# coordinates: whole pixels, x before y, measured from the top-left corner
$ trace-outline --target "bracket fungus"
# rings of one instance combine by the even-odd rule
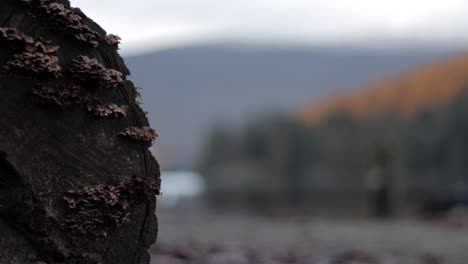
[[[32,74],[41,77],[47,77],[51,76],[56,78],[60,77],[61,73],[61,69],[58,57],[38,52],[22,52],[24,53],[14,54],[13,56],[3,67],[9,72],[23,74]]]
[[[92,113],[94,116],[101,117],[118,118],[122,118],[126,116],[127,114],[127,107],[125,106],[120,106],[116,104],[112,103],[103,103],[99,101],[97,102],[93,102],[89,103],[87,107],[88,111]]]
[[[27,6],[34,10],[34,13],[47,19],[55,28],[66,32],[72,35],[75,39],[89,44],[95,47],[98,47],[101,40],[100,34],[81,22],[83,17],[73,11],[67,8],[62,4],[52,0],[22,0]]]
[[[152,143],[159,136],[155,130],[149,127],[129,127],[131,128],[126,128],[126,129],[119,133],[119,135],[129,138],[133,140],[147,142]]]
[[[78,190],[69,190],[64,197],[68,207],[66,223],[68,229],[78,235],[84,235],[91,234],[97,237],[105,238],[107,234],[106,230],[110,227],[120,226],[130,221],[130,208],[133,204],[150,199],[159,193],[159,185],[153,178],[133,176],[130,179],[122,181],[115,185],[100,185],[93,187],[88,187]]]
[[[116,70],[106,68],[95,59],[91,59],[86,56],[79,56],[73,60],[72,64],[69,69],[72,75],[72,78],[80,82],[103,88],[113,88],[123,81],[122,73]]]
[[[26,52],[32,52],[30,53],[36,52],[51,55],[55,55],[59,49],[59,45],[55,45],[50,41],[46,41],[39,37],[36,40],[32,37],[19,32],[15,28],[10,28],[0,27],[0,43],[4,43],[8,45],[11,49]]]
[[[70,84],[69,85],[61,86],[57,89],[52,88],[38,85],[32,89],[32,93],[36,100],[41,103],[53,105],[61,107],[66,107],[74,105],[79,105],[89,101],[89,98],[80,95],[80,88],[78,85]]]
[[[59,50],[59,46],[51,44],[51,41],[45,41],[40,38],[36,40],[32,37],[19,32],[15,28],[0,27],[0,42],[8,45],[11,49],[30,52],[40,52],[46,54],[55,54]]]
[[[103,39],[104,43],[105,43],[110,46],[114,47],[116,49],[120,48],[119,47],[120,42],[121,38],[118,36],[113,34],[109,34]]]
[[[59,45],[54,45],[49,41],[45,41],[40,38],[36,39],[19,32],[15,29],[11,28],[0,27],[0,43],[6,44],[11,49],[17,52],[8,60],[4,66],[5,69],[10,72],[24,74],[33,74],[42,77],[46,76],[47,77],[51,76],[57,78],[61,75],[61,68],[59,64],[59,58],[55,55],[59,49]]]

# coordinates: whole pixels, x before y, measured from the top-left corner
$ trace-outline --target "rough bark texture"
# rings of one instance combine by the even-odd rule
[[[106,38],[106,33],[77,9],[72,9],[68,1],[39,0],[35,1],[1,0],[0,6],[0,53],[0,263],[5,264],[73,263],[132,264],[150,263],[147,248],[156,240],[155,194],[159,193],[159,166],[147,148],[158,134],[148,128],[147,118],[136,100],[138,96],[133,83],[124,79],[129,73],[115,47],[117,39],[111,36]],[[83,69],[73,64],[84,60],[81,55],[95,60],[82,62]],[[122,132],[131,127],[134,133],[130,136]],[[5,32],[5,28],[14,28],[16,32],[11,31]]]

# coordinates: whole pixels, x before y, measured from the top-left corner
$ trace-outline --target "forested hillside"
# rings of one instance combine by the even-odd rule
[[[402,77],[371,85],[353,94],[335,97],[313,104],[295,116],[281,116],[261,117],[251,122],[240,132],[236,129],[228,127],[218,127],[214,129],[201,165],[214,193],[220,189],[244,193],[246,198],[261,201],[261,195],[278,197],[277,201],[289,201],[290,206],[300,206],[299,200],[312,210],[320,206],[320,200],[327,204],[338,201],[344,210],[353,210],[349,203],[353,201],[363,205],[366,201],[359,201],[359,193],[363,194],[372,187],[367,181],[368,175],[376,169],[383,170],[391,177],[391,185],[400,198],[410,200],[416,197],[419,203],[437,196],[448,196],[464,199],[468,169],[468,98],[465,91],[468,86],[468,57],[463,57],[419,69]],[[245,187],[237,187],[244,180]],[[235,179],[237,185],[229,184]]]
[[[374,83],[357,92],[345,93],[334,95],[327,98],[319,98],[305,107],[302,114],[305,121],[309,123],[315,123],[328,118],[333,115],[341,112],[354,118],[363,119],[365,118],[380,117],[387,114],[393,114],[400,117],[409,118],[413,117],[421,111],[434,107],[447,104],[452,101],[468,88],[468,55],[446,59],[438,63],[412,71],[402,76],[391,79],[382,80]]]

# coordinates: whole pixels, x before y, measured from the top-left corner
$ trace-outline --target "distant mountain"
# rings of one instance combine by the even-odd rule
[[[404,118],[410,118],[423,110],[429,110],[430,108],[449,103],[459,96],[464,92],[468,91],[468,54],[445,59],[430,65],[421,67],[402,75],[397,75],[392,78],[377,81],[361,89],[357,88],[352,92],[345,92],[337,93],[321,99],[314,98],[301,112],[301,117],[308,122],[314,124],[326,119],[331,116],[338,113],[345,113],[356,119],[362,119],[379,118],[387,114],[395,115]]]
[[[137,86],[143,87],[144,108],[148,111],[152,126],[158,130],[160,137],[155,146],[156,152],[165,168],[190,168],[199,156],[206,132],[216,121],[235,126],[240,126],[244,120],[269,111],[295,111],[299,106],[304,105],[312,98],[319,98],[333,91],[346,91],[353,87],[360,87],[371,80],[402,73],[446,55],[449,52],[430,50],[421,51],[411,50],[397,52],[360,50],[349,48],[299,48],[241,47],[221,45],[210,45],[172,49],[134,57],[127,57],[126,62],[132,73],[131,78]]]

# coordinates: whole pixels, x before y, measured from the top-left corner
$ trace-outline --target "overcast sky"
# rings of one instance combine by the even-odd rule
[[[468,2],[464,0],[319,0],[130,0],[71,0],[73,6],[79,7],[89,16],[101,25],[110,33],[115,33],[123,38],[123,53],[136,53],[148,50],[202,42],[218,42],[222,41],[279,43],[290,44],[339,44],[388,43],[394,41],[448,45],[459,45],[468,43]]]

